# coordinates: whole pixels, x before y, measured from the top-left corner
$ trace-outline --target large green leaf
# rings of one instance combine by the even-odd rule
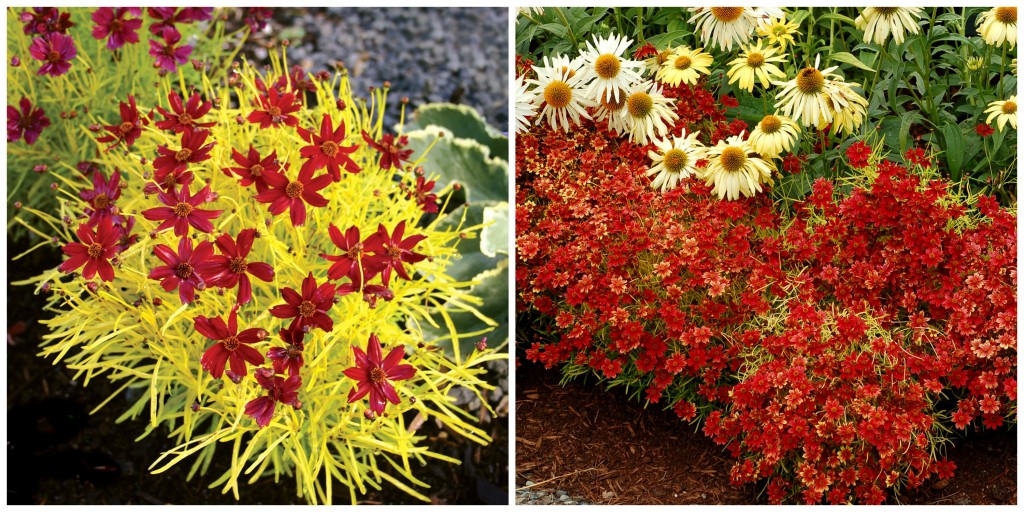
[[[944,155],[951,177],[953,181],[959,181],[965,157],[966,143],[962,130],[959,125],[952,123],[943,124],[943,133],[946,145]]]
[[[471,293],[475,296],[483,298],[486,302],[476,310],[490,321],[486,321],[469,312],[456,311],[446,303],[440,306],[447,312],[455,329],[459,336],[457,345],[459,356],[464,357],[475,349],[475,343],[485,336],[488,338],[488,345],[496,347],[508,339],[508,260],[504,259],[499,262],[497,268],[483,272],[473,279],[480,282],[471,288]],[[449,357],[455,357],[456,347],[451,333],[441,313],[436,308],[430,315],[439,327],[437,328],[425,323],[422,326],[424,341],[431,342],[444,350]],[[466,333],[480,333],[471,335]]]
[[[488,147],[490,151],[490,156],[508,161],[509,141],[508,137],[498,130],[488,125],[476,110],[468,106],[445,103],[434,103],[419,107],[414,114],[414,124],[406,128],[412,130],[434,125],[443,127],[451,131],[455,137],[474,140]]]
[[[489,148],[474,140],[455,137],[451,130],[432,125],[425,128],[407,133],[409,140],[408,147],[414,151],[412,159],[417,159],[433,144],[426,159],[422,164],[427,176],[438,175],[436,188],[440,190],[455,182],[465,187],[467,200],[471,202],[482,201],[509,201],[508,179],[508,165],[505,160],[491,157]]]
[[[475,276],[487,270],[495,268],[502,257],[496,255],[488,256],[481,251],[482,232],[478,232],[473,236],[459,241],[458,247],[459,257],[448,266],[447,274],[459,281],[469,281]],[[504,204],[507,210],[507,203],[486,201],[473,203],[466,207],[462,207],[444,217],[438,224],[438,229],[444,231],[457,229],[460,222],[465,214],[464,229],[482,224],[484,220],[484,211],[489,208],[497,208],[499,204]]]
[[[483,214],[483,220],[486,225],[482,230],[480,234],[480,250],[485,256],[492,257],[496,257],[499,253],[509,255],[508,238],[509,204],[503,202],[495,205],[485,207]]]

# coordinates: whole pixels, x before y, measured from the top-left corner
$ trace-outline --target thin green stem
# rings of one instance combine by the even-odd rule
[[[567,34],[575,52],[579,52],[579,46],[575,36],[569,23],[561,8],[556,7],[555,10],[567,30]]]

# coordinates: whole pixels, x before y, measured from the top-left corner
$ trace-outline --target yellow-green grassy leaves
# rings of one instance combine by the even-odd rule
[[[176,445],[152,463],[155,473],[191,460],[191,475],[205,473],[214,457],[229,458],[231,467],[210,485],[239,496],[239,483],[286,475],[295,478],[297,494],[311,503],[355,502],[359,496],[386,483],[428,502],[413,469],[429,458],[458,463],[426,447],[414,427],[425,419],[436,420],[475,443],[489,443],[488,433],[475,425],[475,416],[455,406],[448,394],[459,385],[478,393],[492,388],[483,379],[484,363],[505,358],[503,341],[452,359],[423,333],[425,327],[447,329],[448,339],[485,333],[455,333],[453,324],[440,324],[430,316],[443,304],[447,315],[465,314],[485,318],[478,310],[493,298],[480,296],[469,289],[478,281],[455,278],[446,271],[458,257],[465,239],[475,238],[481,226],[468,223],[461,207],[446,215],[452,185],[436,191],[442,215],[426,215],[407,190],[416,188],[415,168],[432,158],[430,152],[419,155],[402,170],[381,170],[377,151],[363,143],[362,130],[376,141],[381,137],[386,90],[371,91],[369,101],[354,97],[344,72],[316,78],[297,116],[299,126],[316,133],[325,114],[346,131],[342,146],[359,146],[351,157],[362,171],[346,173],[320,191],[329,204],[320,208],[308,204],[305,225],[294,227],[287,213],[271,215],[266,202],[257,201],[255,188],[240,186],[238,177],[222,171],[235,165],[232,148],[244,154],[251,145],[264,157],[275,151],[284,174],[292,180],[307,159],[299,153],[310,144],[284,124],[264,129],[245,120],[261,95],[257,80],[270,87],[286,72],[286,62],[278,58],[267,77],[244,64],[227,77],[232,86],[218,87],[205,75],[199,91],[214,107],[197,122],[215,122],[206,143],[215,142],[209,160],[189,164],[193,193],[207,184],[216,195],[203,209],[222,210],[211,233],[189,230],[193,245],[252,228],[258,232],[247,261],[269,263],[275,271],[271,282],[252,279],[252,300],[238,309],[238,329],[263,328],[268,336],[250,345],[261,353],[285,345],[278,333],[292,321],[271,315],[270,308],[284,303],[281,288],[299,289],[310,272],[319,284],[326,282],[331,262],[320,256],[342,253],[330,238],[328,228],[357,226],[364,239],[383,225],[389,232],[405,223],[405,236],[424,235],[413,250],[428,258],[404,265],[412,280],[393,275],[389,287],[394,299],[368,301],[360,291],[338,296],[328,311],[334,329],[313,329],[305,334],[297,404],[277,403],[271,421],[262,429],[245,411],[247,403],[268,393],[253,379],[253,365],[237,385],[228,375],[216,380],[200,363],[204,353],[214,342],[195,330],[197,316],[227,318],[238,297],[236,288],[209,287],[198,292],[196,300],[183,306],[176,290],[166,291],[148,274],[163,263],[152,254],[156,245],[179,246],[172,229],[155,232],[161,221],[147,220],[141,212],[161,205],[156,196],[143,193],[143,186],[152,179],[157,146],[181,148],[181,136],[148,126],[134,146],[103,152],[105,145],[95,143],[105,177],[119,169],[124,183],[116,205],[121,215],[134,218],[138,241],[118,255],[113,282],[87,282],[54,269],[26,283],[53,292],[48,306],[55,314],[41,354],[78,372],[85,381],[101,376],[144,392],[121,418],[149,417],[146,435],[163,427]],[[358,383],[342,373],[356,364],[352,347],[365,348],[371,333],[380,339],[386,352],[404,346],[403,362],[417,369],[412,379],[392,381],[401,403],[388,405],[384,414],[368,414],[367,399],[348,402],[349,393]],[[33,209],[51,229],[59,244],[78,241],[74,232],[87,204],[77,194],[90,186],[83,180],[63,179],[59,188],[60,211],[55,215]],[[160,82],[160,106],[168,109],[168,92],[188,97],[192,91],[180,91],[183,76],[167,75]],[[150,112],[158,105],[139,102],[139,112]],[[95,119],[96,123],[113,124],[115,119]]]

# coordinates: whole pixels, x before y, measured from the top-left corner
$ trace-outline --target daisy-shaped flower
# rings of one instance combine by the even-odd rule
[[[655,79],[667,85],[674,87],[682,83],[691,85],[696,84],[702,74],[706,75],[710,73],[710,67],[713,61],[712,56],[699,48],[694,50],[682,45],[667,57],[657,71]]]
[[[1016,127],[1016,111],[1017,107],[1015,94],[1006,100],[999,100],[989,103],[985,113],[989,114],[986,120],[986,124],[991,124],[993,120],[996,120],[998,128],[1001,132],[1008,122],[1014,130]]]
[[[632,141],[640,145],[646,145],[652,137],[664,137],[668,131],[669,127],[678,117],[676,111],[670,107],[672,101],[665,97],[655,82],[651,81],[639,85],[628,95],[625,109],[623,113]]]
[[[159,129],[171,130],[178,134],[188,130],[194,130],[198,128],[207,128],[217,125],[215,121],[204,123],[196,122],[211,110],[212,102],[202,102],[198,92],[194,93],[184,105],[182,99],[172,91],[167,95],[172,111],[166,110],[159,106],[155,108],[167,119],[154,123]]]
[[[864,31],[864,41],[884,46],[890,38],[897,44],[902,44],[907,34],[915,34],[919,33],[918,21],[921,14],[922,8],[916,7],[868,7],[863,9],[855,21],[855,26],[859,29]]]
[[[192,52],[192,47],[188,45],[177,45],[181,40],[181,35],[177,30],[171,27],[167,27],[162,30],[160,35],[163,40],[163,45],[155,38],[149,39],[150,47],[149,54],[155,58],[157,66],[169,72],[173,72],[177,70],[177,66],[188,62],[188,58]]]
[[[258,151],[251,144],[245,156],[232,147],[232,158],[238,166],[226,168],[222,171],[229,176],[235,175],[241,178],[239,184],[246,187],[254,184],[258,194],[270,188],[265,177],[265,173],[277,173],[282,170],[277,158],[276,150],[265,157],[261,157]]]
[[[750,198],[757,192],[762,192],[761,184],[769,179],[775,167],[771,163],[760,158],[741,134],[718,142],[716,146],[707,148],[704,158],[709,162],[704,168],[698,170],[698,176],[709,185],[713,185],[712,191],[721,199],[736,200],[742,195]]]
[[[535,103],[537,96],[535,89],[529,89],[523,76],[516,77],[517,88],[515,98],[516,102],[515,117],[515,133],[522,133],[528,131],[531,124],[530,119],[536,114],[537,110]]]
[[[1016,28],[1017,14],[1017,7],[997,7],[981,14],[978,19],[978,30],[987,44],[994,46],[1001,46],[1005,43],[1009,43],[1011,49],[1015,47],[1017,32]]]
[[[555,62],[545,56],[545,66],[533,66],[537,78],[526,80],[527,83],[535,86],[535,90],[543,99],[540,116],[544,117],[552,129],[568,132],[573,124],[579,124],[580,117],[590,119],[586,109],[596,104],[584,94],[584,77],[581,59],[569,61],[563,57],[556,57]]]
[[[412,280],[405,269],[403,263],[416,263],[426,259],[426,255],[413,252],[416,245],[427,237],[421,234],[412,235],[403,239],[406,227],[404,219],[398,224],[390,235],[383,224],[379,225],[378,231],[366,238],[364,245],[364,250],[373,254],[365,258],[365,267],[375,272],[379,270],[384,285],[388,286],[393,269],[404,280]]]
[[[80,224],[76,232],[81,242],[70,242],[61,247],[62,251],[70,257],[59,266],[60,271],[68,273],[84,266],[82,276],[86,279],[91,279],[98,273],[103,281],[114,281],[114,270],[109,260],[117,254],[117,243],[119,239],[119,232],[114,228],[111,217],[105,217],[98,222],[95,231],[86,224]]]
[[[37,140],[42,130],[50,125],[50,121],[41,108],[34,108],[27,97],[23,97],[19,102],[19,108],[8,105],[7,110],[8,117],[7,124],[7,143],[15,142],[23,137],[27,145],[32,145]]]
[[[364,245],[361,240],[359,227],[352,225],[342,234],[339,228],[331,224],[328,229],[332,242],[342,251],[340,255],[329,255],[321,252],[321,257],[334,262],[328,270],[328,279],[337,280],[354,274],[365,273],[365,269],[361,271],[361,263],[364,253]]]
[[[247,363],[256,366],[264,364],[264,355],[249,345],[264,340],[267,334],[265,330],[258,328],[251,328],[238,332],[237,312],[238,306],[233,306],[226,322],[219,317],[208,318],[201,315],[196,317],[194,321],[194,328],[201,334],[211,340],[218,342],[207,349],[201,359],[201,366],[215,378],[219,379],[223,374],[226,362],[229,366],[231,373],[237,376],[247,376]]]
[[[832,114],[831,126],[833,134],[845,133],[852,134],[859,128],[865,119],[868,102],[865,98],[853,90],[851,86],[860,86],[856,83],[849,84],[837,80],[833,82],[832,92],[827,98],[826,102]],[[818,129],[823,129],[829,124],[822,120],[817,124]]]
[[[587,48],[581,54],[584,64],[585,80],[588,84],[587,88],[584,93],[587,97],[593,99],[611,95],[612,100],[618,100],[619,91],[627,89],[635,83],[641,80],[641,72],[644,66],[642,62],[623,59],[621,55],[626,52],[633,40],[612,34],[605,38],[595,36],[595,42],[587,42]]]
[[[252,289],[249,274],[265,282],[270,282],[274,276],[274,271],[271,265],[261,262],[250,262],[247,258],[251,250],[256,234],[256,229],[248,228],[240,231],[236,240],[226,233],[217,238],[215,242],[222,255],[212,257],[216,264],[215,269],[218,275],[210,279],[210,284],[230,289],[238,286],[237,304],[246,304],[252,299]]]
[[[770,47],[762,47],[762,41],[758,40],[756,44],[744,45],[741,54],[728,64],[731,66],[727,74],[730,84],[738,81],[741,89],[752,92],[756,82],[760,82],[762,88],[767,88],[772,81],[785,78],[785,73],[775,64],[785,62],[785,58],[781,55],[777,55],[777,49]]]
[[[282,124],[289,126],[297,126],[298,118],[292,114],[301,110],[301,104],[297,102],[294,94],[290,92],[282,94],[275,88],[271,88],[265,95],[259,95],[258,100],[260,108],[255,110],[248,115],[246,119],[251,123],[259,124],[261,129],[266,129],[272,126],[276,127]]]
[[[66,34],[69,29],[77,24],[70,21],[71,12],[60,12],[57,8],[51,7],[33,7],[31,12],[27,11],[22,12],[18,17],[19,21],[25,24],[23,28],[24,34],[29,35],[34,34],[45,35],[51,33],[57,33]]]
[[[190,303],[195,299],[195,290],[204,290],[208,279],[216,274],[215,262],[210,258],[213,254],[213,244],[206,241],[200,242],[193,251],[193,245],[190,237],[182,237],[179,241],[177,254],[166,245],[161,244],[154,247],[153,252],[165,265],[154,268],[149,274],[148,278],[159,280],[164,290],[169,292],[177,288],[179,292],[179,297],[184,305]]]
[[[211,158],[210,151],[217,142],[213,142],[204,145],[210,133],[206,129],[196,130],[187,127],[182,134],[181,147],[178,151],[171,150],[168,146],[159,146],[157,150],[159,155],[153,162],[158,182],[169,173],[186,171],[190,163],[197,163],[205,161]]]
[[[174,7],[149,7],[146,14],[153,20],[149,28],[150,32],[155,36],[160,36],[165,29],[169,28],[176,31],[176,23],[188,23],[191,21],[185,10]]]
[[[129,13],[129,9],[124,7],[99,7],[92,13],[91,18],[96,25],[92,29],[93,38],[99,39],[108,38],[106,46],[111,50],[115,50],[127,44],[134,44],[139,42],[138,29],[143,25],[143,20],[139,18],[124,18]]]
[[[751,133],[748,140],[752,149],[761,156],[767,158],[776,158],[784,151],[789,151],[795,144],[800,130],[798,125],[788,117],[780,115],[771,114],[764,116]]]
[[[704,146],[696,139],[700,132],[694,132],[688,135],[684,127],[679,137],[673,136],[664,139],[654,138],[653,143],[659,151],[648,151],[648,155],[655,165],[647,171],[647,176],[654,176],[651,186],[664,192],[674,189],[684,179],[695,173],[697,160],[702,158]]]
[[[344,167],[347,172],[355,174],[361,171],[360,167],[348,156],[358,150],[358,145],[343,146],[342,142],[346,139],[345,121],[340,121],[337,129],[333,128],[333,122],[330,114],[324,113],[319,134],[297,127],[297,133],[310,145],[300,148],[300,155],[308,159],[303,163],[302,170],[310,169],[314,171],[322,168],[326,168],[330,177],[336,182],[341,180],[341,167]]]
[[[105,217],[112,217],[117,212],[114,203],[121,195],[120,178],[120,172],[116,169],[108,182],[99,170],[93,172],[92,178],[93,188],[82,190],[78,195],[89,204],[82,212],[89,216],[88,226],[94,226]]]
[[[618,95],[618,99],[613,101],[607,93],[602,95],[595,113],[594,119],[599,122],[606,121],[608,130],[618,135],[628,132],[628,122],[624,111],[628,97],[627,91],[621,91]]]
[[[690,9],[694,14],[689,21],[696,24],[695,30],[700,32],[702,42],[705,46],[716,47],[726,51],[730,51],[734,44],[742,44],[747,43],[755,28],[763,24],[771,17],[780,18],[785,16],[779,8],[729,7],[699,7]]]
[[[795,78],[787,82],[772,82],[782,88],[777,97],[775,108],[780,109],[784,115],[793,119],[798,119],[804,127],[817,126],[820,121],[827,123],[832,121],[832,111],[827,100],[836,93],[832,79],[840,78],[833,73],[838,67],[834,66],[819,71],[820,55],[816,57],[814,66],[805,67],[798,73]],[[838,98],[833,103],[841,107],[845,102]]]
[[[181,237],[187,236],[189,227],[190,226],[201,232],[209,233],[213,231],[214,227],[211,221],[220,215],[224,210],[204,210],[199,207],[210,199],[211,193],[209,185],[207,185],[192,197],[188,185],[182,187],[175,193],[159,192],[158,198],[165,206],[152,208],[142,212],[143,216],[149,220],[163,222],[156,228],[158,232],[173,226],[175,235]]]
[[[133,95],[128,95],[129,103],[119,102],[119,107],[121,123],[116,125],[108,125],[104,126],[108,133],[101,137],[97,138],[97,142],[104,143],[113,143],[105,150],[108,151],[123,141],[126,147],[131,146],[141,135],[142,127],[149,123],[145,117],[140,115]]]
[[[787,22],[784,16],[779,18],[772,17],[764,23],[757,27],[756,31],[759,36],[767,39],[770,45],[779,47],[780,51],[785,51],[787,46],[796,44],[794,36],[803,34],[798,30],[799,24],[795,22]]]
[[[369,395],[369,410],[379,416],[384,412],[388,402],[396,405],[402,402],[391,382],[408,379],[415,377],[416,370],[413,366],[402,363],[405,352],[402,346],[395,347],[384,358],[379,339],[375,334],[371,334],[365,352],[356,346],[352,346],[356,365],[343,371],[344,374],[358,383],[349,393],[348,402],[352,403]]]
[[[331,177],[328,173],[313,178],[314,170],[310,167],[302,166],[295,181],[290,180],[281,172],[265,171],[262,176],[270,188],[257,194],[254,198],[259,202],[270,203],[269,210],[272,215],[278,215],[290,209],[290,219],[294,227],[305,225],[306,215],[306,204],[316,207],[325,207],[329,201],[318,192],[333,182]]]
[[[286,303],[272,307],[269,313],[278,318],[295,318],[289,327],[307,332],[313,328],[319,328],[327,332],[331,332],[333,328],[333,321],[327,314],[333,305],[336,289],[335,285],[326,281],[318,287],[311,271],[302,283],[301,294],[290,288],[282,288],[280,291]]]
[[[245,407],[244,412],[255,420],[258,426],[262,428],[269,424],[275,411],[277,402],[291,406],[295,409],[301,409],[301,403],[298,399],[298,392],[301,386],[301,377],[297,374],[285,378],[275,375],[275,371],[270,368],[260,368],[254,371],[254,375],[259,385],[267,391],[266,395],[259,397],[248,402]]]
[[[290,376],[298,375],[301,368],[304,364],[303,352],[304,350],[304,338],[305,334],[301,329],[283,328],[279,332],[279,336],[286,345],[285,347],[275,347],[268,350],[267,357],[272,360],[275,373],[282,374],[286,373]]]
[[[408,162],[409,158],[413,154],[413,149],[403,149],[408,143],[408,137],[403,135],[396,141],[394,135],[390,133],[386,133],[381,136],[380,142],[375,141],[365,130],[360,133],[367,145],[378,151],[381,155],[379,166],[382,170],[388,170],[394,168],[400,171],[403,162]]]
[[[65,74],[71,67],[71,60],[77,56],[77,49],[71,36],[53,32],[33,40],[29,48],[30,54],[37,60],[43,62],[36,74],[43,75],[49,75],[55,77]]]

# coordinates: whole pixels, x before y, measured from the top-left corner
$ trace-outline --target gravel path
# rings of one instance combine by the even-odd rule
[[[568,492],[561,490],[550,491],[533,487],[535,483],[528,480],[523,487],[516,489],[515,504],[521,505],[591,505],[581,498],[570,496]]]

